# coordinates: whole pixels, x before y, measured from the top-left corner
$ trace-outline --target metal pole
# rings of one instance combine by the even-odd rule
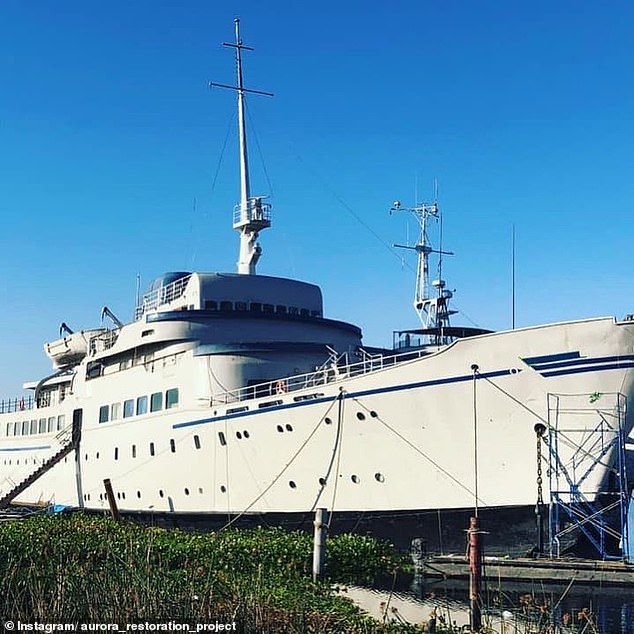
[[[481,628],[481,599],[480,595],[481,579],[481,555],[480,532],[477,517],[471,517],[468,533],[469,539],[469,559],[470,581],[470,626],[472,632],[479,632]]]
[[[119,520],[119,513],[110,479],[106,477],[103,481],[107,498],[109,503],[111,515],[114,520],[117,521]]]
[[[323,578],[325,554],[326,550],[326,542],[328,526],[328,511],[323,508],[318,508],[315,512],[314,528],[313,569],[313,581],[321,580]]]

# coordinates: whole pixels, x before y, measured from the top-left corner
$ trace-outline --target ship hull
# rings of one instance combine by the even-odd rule
[[[83,427],[80,449],[33,483],[17,500],[24,503],[49,501],[95,511],[108,509],[102,480],[111,479],[120,509],[128,514],[156,516],[224,518],[240,516],[245,522],[287,523],[307,522],[316,507],[332,510],[336,527],[370,532],[402,544],[414,537],[424,538],[430,551],[462,552],[467,519],[476,502],[484,522],[491,521],[489,547],[500,554],[530,550],[535,544],[534,507],[538,492],[536,423],[554,430],[560,417],[559,402],[568,397],[592,414],[574,423],[581,428],[579,443],[596,429],[597,419],[619,420],[626,435],[633,426],[624,406],[633,389],[634,324],[598,319],[479,336],[458,341],[437,353],[416,358],[382,358],[363,366],[350,366],[301,388],[234,402],[199,398],[205,360],[186,348],[169,363],[123,371],[82,384],[78,376],[72,399],[64,403],[67,421],[81,411]],[[612,477],[616,448],[605,445],[597,449],[598,461],[574,448],[575,438],[559,447],[561,465],[589,466],[579,490],[591,503],[615,484]],[[3,492],[55,449],[51,433],[35,437],[3,438],[0,447],[4,477]],[[133,418],[99,423],[100,406],[140,394],[163,393],[177,385],[182,398],[177,407]],[[546,472],[548,450],[543,446],[542,470]],[[614,417],[616,406],[623,407],[623,418]],[[549,484],[543,484],[543,496],[547,501]]]

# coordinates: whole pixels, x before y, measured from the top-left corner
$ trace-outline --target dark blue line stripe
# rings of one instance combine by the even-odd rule
[[[199,425],[266,413],[273,411],[279,411],[333,401],[337,395],[305,401],[284,404],[276,406],[232,414],[174,424],[171,428],[175,429]],[[387,393],[440,385],[458,383],[473,380],[473,374],[452,377],[393,386],[360,391],[345,394],[344,398],[354,398],[383,393]],[[479,374],[477,378],[493,378],[512,374],[508,369]]]
[[[596,372],[606,370],[629,368],[634,368],[634,362],[630,361],[626,361],[622,362],[598,366],[597,365],[580,367],[563,370],[552,371],[550,372],[541,372],[540,374],[544,377],[565,376],[563,375],[576,374],[590,372]]]
[[[579,358],[581,354],[577,351],[573,352],[560,353],[548,355],[524,358],[522,360],[529,365],[558,361],[562,361],[562,360]]]
[[[4,448],[0,448],[0,451],[11,451],[9,452],[18,451],[23,451],[38,450],[49,449],[51,448],[50,444],[49,446],[34,446],[26,447]]]
[[[634,355],[620,355],[616,356],[591,358],[583,358],[555,363],[551,363],[535,364],[531,366],[534,369],[539,371],[544,370],[568,367],[572,367],[580,365],[601,364],[601,363],[612,362],[627,361],[634,360]]]

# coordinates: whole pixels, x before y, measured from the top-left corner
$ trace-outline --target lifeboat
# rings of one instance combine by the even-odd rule
[[[81,362],[88,353],[89,349],[90,340],[94,337],[106,331],[105,327],[96,329],[86,330],[71,333],[59,339],[44,344],[44,350],[53,363],[54,367],[61,368],[77,364]]]

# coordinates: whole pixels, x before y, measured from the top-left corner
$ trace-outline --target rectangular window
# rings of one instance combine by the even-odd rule
[[[147,413],[148,409],[148,397],[144,395],[137,398],[136,403],[136,411],[137,415],[142,415]]]
[[[108,405],[104,405],[100,407],[99,412],[99,423],[104,423],[108,422],[109,418],[109,407]]]
[[[217,310],[217,302],[213,300],[205,300],[204,307],[205,305],[205,310]]]
[[[45,433],[46,431],[47,423],[47,419],[42,417],[39,421],[38,433]]]
[[[219,441],[221,445],[222,446],[226,446],[227,442],[224,434],[221,430],[220,432],[218,432]]]
[[[273,313],[274,311],[274,306],[271,304],[263,304],[263,311],[266,313]]]
[[[128,400],[124,401],[123,408],[123,417],[125,418],[130,417],[134,415],[134,402],[133,398]]]
[[[118,447],[115,447],[114,452],[114,460],[118,460]]]
[[[262,304],[258,302],[251,302],[250,305],[250,310],[254,312],[261,312],[262,310]]]
[[[279,314],[286,314],[288,311],[287,307],[284,305],[277,305],[276,308],[276,312]]]
[[[7,423],[6,426],[6,436],[12,436],[13,434],[13,423]]]
[[[174,453],[176,452],[176,448],[174,439],[170,439],[170,448],[172,453]]]
[[[154,456],[155,454],[155,449],[154,442],[150,442],[149,446],[149,450],[150,456]]]
[[[57,421],[57,430],[62,430],[65,426],[65,414],[64,416],[63,414],[58,416]]]
[[[163,406],[163,396],[162,392],[158,392],[151,395],[150,404],[150,412],[160,411]]]
[[[201,447],[200,439],[198,435],[194,435],[194,444],[196,449],[200,449]]]
[[[234,307],[236,311],[246,311],[247,309],[247,304],[244,302],[239,301],[235,302]]]
[[[110,409],[110,419],[114,421],[115,420],[117,420],[121,418],[121,404],[122,403],[119,402],[111,404]]]
[[[25,435],[29,433],[29,421],[23,421],[21,427],[19,421],[14,423],[14,435],[21,435],[19,434]]]
[[[179,392],[178,388],[173,388],[166,391],[165,400],[166,406],[166,410],[177,406],[179,401]]]
[[[220,304],[220,310],[223,311],[231,311],[233,308],[233,303],[229,301],[221,301]]]
[[[37,433],[38,421],[34,419],[30,421],[30,434],[35,434]]]
[[[132,365],[132,359],[128,358],[121,361],[120,362],[119,367],[120,371],[125,370],[131,367]]]
[[[56,425],[56,418],[54,417],[49,417],[48,420],[48,424],[47,431],[52,433],[55,429]]]
[[[136,458],[136,445],[132,445],[132,458]]]

